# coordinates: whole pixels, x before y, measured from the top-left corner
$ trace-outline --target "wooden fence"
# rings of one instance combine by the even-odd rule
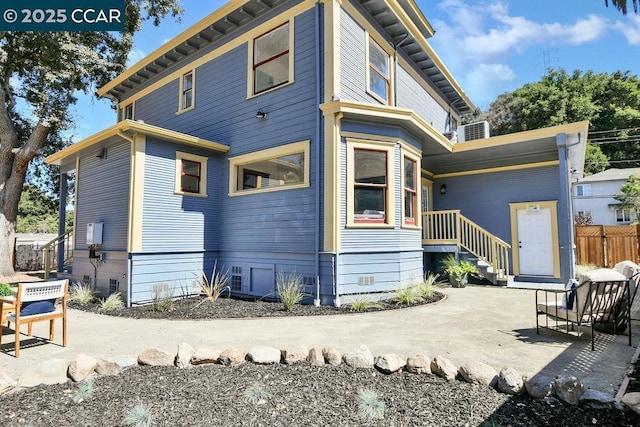
[[[578,264],[593,264],[603,267],[612,268],[616,263],[626,260],[630,260],[636,263],[640,263],[639,252],[640,230],[640,225],[602,226],[604,225],[582,225],[576,227],[576,255]]]

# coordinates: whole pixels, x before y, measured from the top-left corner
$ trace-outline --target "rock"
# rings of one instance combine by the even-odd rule
[[[111,362],[103,359],[98,361],[98,363],[95,369],[95,372],[100,375],[107,376],[112,376],[120,374],[120,367],[117,363]]]
[[[381,372],[385,374],[389,374],[401,371],[406,364],[404,359],[393,353],[389,353],[375,357],[375,367]]]
[[[137,360],[140,365],[157,366],[173,366],[175,359],[175,355],[167,352],[162,351],[156,348],[147,348],[140,353]]]
[[[191,368],[191,360],[195,352],[195,350],[192,346],[187,343],[182,343],[178,345],[177,353],[175,357],[175,365],[179,368]]]
[[[432,374],[430,366],[431,361],[427,355],[421,354],[417,354],[413,356],[410,356],[407,360],[405,368],[407,372],[418,374]]]
[[[313,366],[322,366],[325,364],[325,360],[321,350],[317,348],[312,348],[309,352],[307,359],[308,362]]]
[[[211,364],[215,364],[220,356],[221,352],[219,349],[211,348],[206,348],[202,349],[197,349],[193,355],[191,359],[191,365]]]
[[[495,369],[490,366],[478,361],[470,361],[460,367],[458,371],[465,381],[469,383],[489,386],[494,387],[497,385],[498,379],[498,375]]]
[[[263,365],[280,363],[281,357],[281,353],[279,349],[271,347],[265,346],[255,346],[248,351],[246,355],[246,359],[254,363]]]
[[[240,349],[232,347],[224,350],[218,358],[218,363],[227,366],[234,366],[239,365],[245,362],[246,352]]]
[[[325,347],[322,351],[323,356],[326,362],[327,363],[331,365],[340,365],[342,360],[342,356],[338,350],[336,348],[332,347]]]
[[[97,360],[91,357],[84,354],[78,354],[70,363],[68,369],[68,375],[74,382],[78,382],[82,381],[88,377],[89,375],[93,373],[98,364]]]
[[[289,347],[281,351],[283,363],[289,365],[294,364],[306,359],[309,352],[306,346],[300,345],[294,345],[296,346]]]
[[[374,358],[372,354],[366,346],[362,345],[360,347],[343,354],[342,359],[344,363],[351,367],[356,368],[373,368],[374,364]]]
[[[124,370],[133,366],[134,366],[138,365],[138,361],[136,359],[130,358],[124,358],[116,361],[116,364],[119,366],[120,370]]]
[[[531,397],[535,399],[542,399],[552,394],[552,385],[550,380],[545,378],[537,377],[531,378],[525,378],[524,384],[527,394]]]
[[[603,392],[596,390],[588,389],[580,396],[579,401],[581,405],[586,405],[586,406],[598,409],[607,409],[614,408],[616,402],[615,398]]]
[[[554,383],[555,394],[560,400],[572,405],[578,405],[580,398],[584,391],[584,386],[575,376],[565,375],[560,375],[555,378]]]
[[[457,369],[450,360],[444,357],[440,356],[435,356],[431,361],[430,367],[432,372],[437,375],[449,381],[455,380],[457,376]]]
[[[51,359],[24,371],[18,381],[17,387],[31,387],[42,384],[50,385],[55,384],[62,384],[68,381],[67,375],[69,363],[62,359]]]
[[[626,393],[622,398],[620,402],[635,412],[640,414],[640,392],[634,392],[630,393]]]
[[[4,395],[12,390],[17,386],[17,382],[10,376],[7,368],[0,368],[0,396]]]
[[[524,393],[524,383],[522,375],[517,371],[513,368],[509,367],[500,371],[498,379],[497,386],[498,390],[503,393],[513,395],[518,395]]]

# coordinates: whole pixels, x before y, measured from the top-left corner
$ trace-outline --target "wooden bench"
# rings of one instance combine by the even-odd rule
[[[20,329],[22,325],[26,324],[28,328],[28,335],[32,337],[32,327],[33,323],[43,321],[49,321],[49,340],[53,342],[54,336],[54,320],[58,319],[62,320],[63,347],[67,345],[67,311],[68,289],[68,279],[43,282],[20,283],[17,288],[13,310],[15,311],[6,315],[7,325],[9,328],[14,323],[15,337],[15,357],[19,357],[20,349]],[[53,311],[39,312],[31,314],[23,314],[27,303],[42,303],[49,301],[53,301]],[[5,302],[0,299],[0,309],[4,311]],[[0,345],[2,340],[2,334],[0,334]]]
[[[616,326],[621,315],[620,304],[625,299],[630,302],[629,279],[613,269],[597,269],[582,275],[576,288],[562,291],[536,290],[536,331],[539,335],[539,328],[545,328],[569,334],[577,326],[577,332],[578,336],[582,335],[582,326],[591,326],[591,350],[595,350],[594,339],[596,325],[612,324],[615,332]],[[626,318],[630,319],[630,308],[628,303],[625,309]],[[631,324],[628,328],[629,345],[631,346]],[[542,315],[545,322],[538,321]]]

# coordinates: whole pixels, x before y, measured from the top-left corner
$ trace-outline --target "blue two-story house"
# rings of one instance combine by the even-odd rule
[[[47,163],[59,165],[62,176],[75,175],[73,279],[93,283],[104,293],[121,291],[129,304],[149,301],[160,288],[177,295],[193,293],[196,276],[217,266],[229,271],[231,291],[237,295],[274,296],[276,275],[294,271],[305,277],[306,289],[316,304],[340,304],[354,295],[385,293],[421,279],[425,270],[436,268],[437,253],[467,251],[486,261],[498,281],[513,275],[519,280],[566,281],[573,273],[570,184],[582,169],[588,124],[584,122],[491,138],[484,123],[457,127],[463,115],[476,108],[426,41],[435,33],[413,0],[234,0],[163,45],[98,91],[117,105],[118,123],[47,158]]]

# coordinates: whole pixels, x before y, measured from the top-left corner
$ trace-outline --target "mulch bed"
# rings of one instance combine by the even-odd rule
[[[357,312],[351,305],[345,304],[338,308],[333,306],[315,306],[311,304],[296,304],[290,312],[285,311],[281,302],[252,299],[243,299],[222,297],[213,302],[204,300],[200,297],[188,297],[174,300],[169,310],[159,309],[160,304],[156,305],[150,304],[106,311],[102,310],[100,304],[96,303],[81,305],[70,303],[69,307],[87,311],[116,316],[135,318],[171,319],[177,320],[186,319],[211,319],[297,316],[333,315]],[[437,302],[444,298],[444,294],[435,290],[433,296],[416,302],[412,304],[405,304],[390,300],[381,301],[367,308],[364,312],[369,312],[405,308]]]
[[[212,365],[183,369],[168,367],[133,367],[114,377],[99,377],[94,380],[93,393],[77,403],[72,399],[82,384],[68,384],[36,387],[0,398],[0,426],[126,426],[125,418],[134,406],[141,404],[149,410],[154,426],[452,426],[640,426],[640,416],[628,410],[571,407],[557,401],[537,401],[524,397],[511,397],[488,388],[457,381],[448,382],[433,375],[398,374],[384,375],[372,370],[361,370],[340,366],[312,367],[305,362],[294,365],[256,365],[248,363],[235,367]],[[379,419],[368,418],[360,408],[359,390],[372,390],[385,407]],[[370,408],[376,403],[369,399]]]

